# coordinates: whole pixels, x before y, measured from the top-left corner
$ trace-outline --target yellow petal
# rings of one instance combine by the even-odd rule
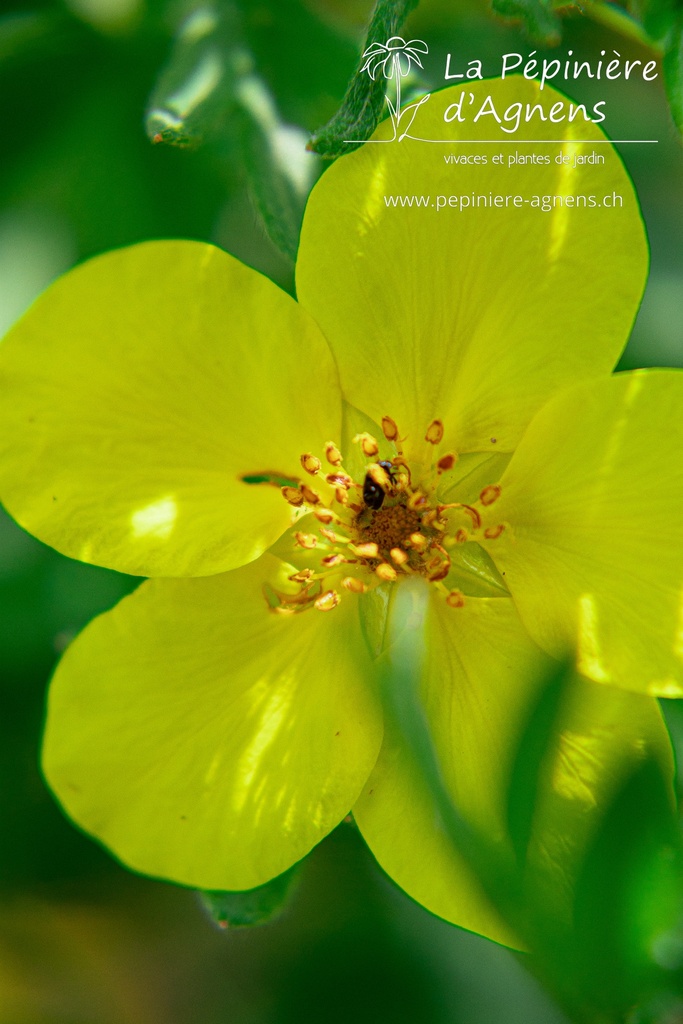
[[[247,567],[205,579],[148,581],[111,611],[93,621],[67,651],[51,684],[43,763],[47,778],[69,815],[133,869],[199,888],[235,890],[254,887],[277,875],[306,853],[348,813],[375,761],[381,741],[381,713],[368,678],[369,659],[359,631],[356,600],[350,598],[330,612],[309,611],[287,618],[269,612],[261,587],[283,573],[282,564],[268,554]]]
[[[568,379],[579,381],[612,368],[625,343],[642,294],[649,260],[637,199],[620,159],[598,127],[579,116],[572,122],[522,122],[515,139],[566,139],[562,145],[436,145],[417,141],[387,142],[392,130],[386,122],[367,145],[333,164],[313,190],[304,219],[297,269],[298,298],[319,322],[337,357],[345,398],[378,422],[389,413],[411,446],[417,446],[435,416],[446,424],[444,444],[462,451],[512,451],[536,409]],[[477,110],[489,94],[501,112],[515,102],[542,104],[547,114],[554,103],[570,101],[552,89],[515,77],[473,83],[435,93],[418,110],[410,133],[428,139],[507,139],[489,115],[475,123],[444,122],[444,112],[465,92],[470,112]],[[520,208],[437,209],[437,197],[474,195],[529,198]],[[547,212],[531,206],[533,196],[610,197],[615,192],[624,204],[615,208],[555,208]],[[501,166],[491,162],[499,151],[504,158],[535,153],[549,156],[549,164]],[[556,154],[588,156],[595,150],[605,164],[558,165]],[[427,196],[427,207],[391,207],[388,197]],[[486,164],[446,164],[449,154],[485,156]],[[577,137],[588,141],[584,146],[569,143]]]
[[[505,843],[505,795],[515,744],[530,702],[550,662],[528,638],[509,599],[467,598],[463,608],[450,609],[442,598],[432,602],[425,632],[426,657],[421,692],[443,777],[461,813],[491,840]],[[432,797],[417,774],[401,738],[388,722],[384,742],[375,768],[353,812],[360,829],[381,867],[411,896],[434,913],[454,923],[508,945],[519,946],[520,940],[491,904],[466,862],[456,853],[437,816]]]
[[[291,523],[291,510],[274,484],[247,485],[243,475],[300,476],[300,455],[339,435],[341,410],[336,371],[324,339],[306,313],[272,283],[213,246],[192,242],[167,241],[142,244],[98,257],[73,270],[48,289],[0,346],[0,496],[10,512],[27,530],[71,557],[142,575],[203,575],[222,571],[256,558]]]
[[[557,668],[529,639],[510,600],[467,598],[463,608],[449,609],[442,600],[433,602],[426,625],[424,670],[421,693],[442,775],[457,809],[504,858],[513,856],[507,826],[507,803],[512,767],[524,727],[547,679]],[[585,851],[619,784],[644,756],[655,757],[669,781],[673,772],[670,744],[655,700],[576,679],[557,724],[558,731],[544,759],[525,870],[526,890],[546,928],[569,923],[574,886]],[[360,829],[381,866],[412,897],[443,918],[502,943],[521,948],[530,936],[527,905],[513,906],[504,921],[477,876],[446,833],[434,800],[394,724],[388,721],[380,757],[353,811]],[[507,891],[496,896],[500,906],[510,897]]]
[[[495,540],[483,542],[504,577],[530,633],[548,652],[559,655],[577,645],[579,669],[594,680],[662,696],[683,695],[683,540],[680,517],[683,506],[682,429],[683,373],[675,371],[636,371],[566,390],[536,416],[501,480],[502,495],[489,511],[492,522],[506,522],[506,531]]]

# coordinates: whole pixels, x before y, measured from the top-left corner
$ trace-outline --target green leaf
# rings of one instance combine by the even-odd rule
[[[250,927],[266,923],[279,917],[289,905],[298,884],[301,869],[301,865],[296,865],[287,871],[271,880],[264,885],[250,890],[233,892],[219,891],[199,891],[200,901],[208,914],[218,927],[222,929],[241,927]]]
[[[517,750],[511,771],[508,791],[507,816],[509,833],[521,866],[524,861],[531,836],[534,817],[544,777],[548,770],[548,761],[556,752],[558,733],[562,725],[561,711],[574,679],[571,665],[558,665],[557,671],[545,681],[521,731]]]
[[[80,26],[70,21],[62,12],[44,11],[10,13],[0,19],[0,66],[21,59],[36,59],[48,53],[57,53],[70,47],[75,37],[81,34]]]
[[[347,88],[341,107],[329,122],[312,136],[310,146],[312,150],[327,158],[334,158],[357,146],[344,140],[367,140],[381,119],[384,108],[386,81],[380,74],[375,81],[367,73],[362,71],[363,62],[361,58]],[[363,48],[363,52],[375,42],[383,43],[396,34],[407,16],[420,0],[377,0]]]
[[[603,819],[584,860],[577,884],[574,909],[575,929],[573,945],[565,961],[569,969],[566,980],[604,1012],[622,1011],[656,983],[660,965],[657,961],[676,929],[683,893],[683,864],[680,838],[668,783],[657,761],[647,758],[625,781],[618,791]]]
[[[646,0],[642,14],[642,24],[645,31],[652,39],[666,44],[681,18],[683,11],[683,5],[680,0]]]
[[[318,169],[314,158],[305,153],[306,138],[303,132],[285,125],[280,121],[272,98],[262,78],[253,73],[239,77],[236,86],[238,106],[235,115],[241,154],[253,200],[269,236],[279,250],[293,262],[296,258],[305,202]],[[297,175],[295,169],[298,162],[301,174]]]
[[[492,0],[492,10],[497,14],[507,19],[521,20],[528,35],[535,41],[544,45],[556,45],[561,39],[561,28],[560,21],[552,6],[551,0]]]
[[[679,131],[683,133],[683,18],[682,16],[672,31],[662,62],[665,89],[673,119]]]
[[[256,70],[254,59],[244,36],[241,15],[235,4],[224,1],[220,6],[197,8],[181,25],[173,50],[151,97],[146,122],[147,133],[153,142],[185,147],[195,147],[216,138],[236,149],[255,205],[271,240],[292,262],[295,258],[305,202],[317,170],[315,159],[305,153],[306,137],[304,131],[282,123],[270,90]]]

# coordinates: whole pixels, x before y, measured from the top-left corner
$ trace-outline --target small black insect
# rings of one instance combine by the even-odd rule
[[[384,501],[386,494],[385,489],[375,481],[369,472],[365,476],[363,487],[363,499],[366,506],[375,511],[380,509]],[[387,474],[393,483],[395,468],[391,462],[385,461],[379,461],[378,464]]]

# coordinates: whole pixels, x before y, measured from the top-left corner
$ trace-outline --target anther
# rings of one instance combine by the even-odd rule
[[[443,438],[444,430],[443,421],[436,419],[429,424],[425,436],[425,440],[429,443],[433,445],[439,444]]]
[[[408,554],[402,549],[398,547],[393,547],[390,552],[391,557],[395,564],[400,566],[405,564],[409,559]]]
[[[409,538],[410,543],[417,551],[422,550],[428,545],[428,540],[421,532],[413,532]]]
[[[427,498],[421,491],[415,491],[408,500],[407,507],[412,511],[416,511],[427,503]]]
[[[359,443],[362,451],[365,456],[371,458],[375,456],[379,453],[379,447],[375,438],[367,432],[358,434],[353,438],[354,442]]]
[[[315,608],[320,611],[328,611],[338,606],[341,599],[339,594],[333,590],[328,590],[317,598],[314,604]]]
[[[340,472],[328,474],[325,478],[326,482],[332,486],[344,488],[346,491],[352,485],[353,481],[348,475]]]
[[[281,488],[281,492],[286,501],[291,505],[295,507],[300,507],[304,501],[304,496],[301,489],[290,486],[285,486]]]
[[[353,593],[361,594],[367,591],[367,585],[361,580],[355,577],[345,577],[342,581],[342,586],[349,591]]]
[[[301,492],[306,503],[313,505],[319,504],[321,500],[319,495],[305,484],[301,484]]]
[[[452,608],[460,608],[464,606],[465,602],[465,598],[461,591],[457,590],[452,590],[446,598],[447,605]]]
[[[388,441],[393,442],[397,440],[399,436],[398,427],[394,420],[388,416],[383,416],[381,425],[385,437]]]
[[[388,563],[382,563],[376,567],[375,572],[380,579],[387,582],[393,582],[397,577],[397,571]]]
[[[334,567],[347,561],[343,555],[339,554],[333,554],[323,558],[320,563],[328,568]]]
[[[361,558],[369,558],[367,559],[377,558],[379,553],[379,548],[376,542],[366,542],[356,545],[352,544],[350,547],[354,554]]]
[[[505,524],[500,524],[493,527],[489,527],[484,530],[484,537],[488,539],[496,539],[504,532],[505,528]]]
[[[328,442],[325,447],[325,455],[328,463],[334,466],[338,466],[342,462],[342,458],[341,454],[336,446],[333,442]]]
[[[300,462],[306,472],[313,476],[317,475],[321,468],[322,464],[320,460],[310,453],[306,453],[301,456]]]
[[[452,470],[455,465],[458,457],[453,453],[449,453],[440,458],[437,463],[437,468],[440,473]]]
[[[302,548],[310,550],[316,548],[318,541],[314,534],[307,534],[297,531],[295,535],[296,544]]]
[[[337,487],[335,490],[335,498],[338,503],[343,505],[347,504],[348,500],[347,492],[345,488],[341,487]]]
[[[391,481],[389,475],[383,467],[377,464],[373,464],[368,469],[368,474],[375,483],[382,488],[385,492],[391,488]]]
[[[288,581],[289,580],[293,582],[304,583],[308,582],[313,577],[313,571],[310,569],[304,569],[299,571],[288,577]]]
[[[324,527],[323,526],[320,530],[321,535],[326,539],[332,543],[339,543],[341,539],[335,532]]]
[[[457,544],[465,544],[468,540],[468,535],[467,531],[463,528],[459,528],[456,532],[454,538]]]
[[[497,500],[501,493],[501,489],[500,485],[488,485],[480,492],[480,500],[483,506],[487,506],[491,505]]]
[[[324,509],[317,509],[313,511],[313,515],[323,524],[328,524],[334,521],[336,517],[331,511]]]

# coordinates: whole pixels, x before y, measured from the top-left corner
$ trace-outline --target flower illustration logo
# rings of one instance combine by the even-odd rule
[[[384,45],[376,41],[363,52],[364,63],[360,72],[367,72],[374,82],[380,70],[385,79],[394,81],[395,97],[393,101],[387,91],[386,98],[394,128],[394,138],[399,137],[399,141],[406,137],[419,106],[429,98],[428,93],[416,103],[409,105],[401,112],[401,79],[409,74],[414,64],[423,69],[420,54],[428,54],[428,46],[424,41],[417,39],[406,42],[401,36],[392,36]],[[401,120],[408,112],[412,112],[408,126],[402,134],[398,137],[398,128]]]

